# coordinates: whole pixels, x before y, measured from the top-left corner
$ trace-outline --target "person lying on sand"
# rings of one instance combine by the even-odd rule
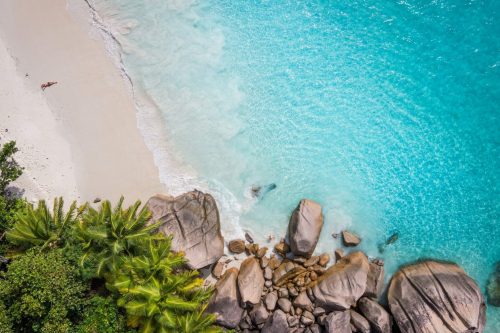
[[[41,86],[41,89],[44,90],[46,89],[44,88],[47,88],[58,83],[59,82],[50,81],[45,83],[44,82]]]

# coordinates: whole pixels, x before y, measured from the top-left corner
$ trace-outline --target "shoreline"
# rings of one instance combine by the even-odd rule
[[[75,18],[83,23],[96,38],[102,41],[106,54],[120,74],[134,103],[136,112],[137,127],[142,135],[145,144],[151,153],[159,173],[160,182],[165,185],[165,192],[169,195],[178,196],[193,190],[199,190],[207,192],[214,196],[219,204],[221,216],[224,221],[222,228],[225,235],[232,238],[242,237],[247,230],[243,230],[239,222],[240,210],[240,204],[231,192],[222,185],[211,183],[206,179],[200,177],[198,171],[184,161],[169,135],[159,106],[152,95],[141,85],[140,78],[134,78],[125,64],[124,58],[128,44],[127,35],[133,28],[128,23],[118,20],[114,17],[107,16],[106,11],[91,0],[80,2],[73,0],[67,0],[71,13],[75,14]]]
[[[158,169],[139,129],[134,100],[120,72],[106,52],[104,40],[90,35],[92,26],[82,24],[86,18],[76,19],[70,11],[66,0],[48,1],[8,1],[0,4],[0,35],[14,62],[4,66],[8,77],[4,95],[13,96],[7,101],[14,105],[18,96],[31,95],[38,103],[28,102],[17,109],[12,118],[9,111],[2,113],[1,118],[10,117],[12,121],[4,123],[12,127],[2,136],[9,140],[17,140],[20,148],[19,162],[26,167],[27,177],[33,178],[25,194],[30,200],[46,199],[62,195],[71,196],[81,202],[90,201],[97,197],[116,201],[121,195],[125,195],[126,201],[145,200],[156,193],[165,192],[165,186],[160,182]],[[40,146],[40,136],[34,136],[33,131],[20,133],[27,119],[31,120],[34,129],[46,134],[42,135],[51,148],[41,152],[23,151],[29,145]],[[38,86],[47,81],[56,81],[59,83],[42,92]],[[44,158],[49,162],[40,168],[33,167]],[[56,162],[58,157],[70,163],[66,166]],[[22,82],[14,88],[11,82],[17,81]],[[41,110],[40,103],[46,103],[41,117]],[[21,180],[20,186],[26,186],[27,181]],[[37,176],[32,177],[31,172],[35,168]],[[58,182],[57,186],[47,185],[55,182],[54,177]],[[23,83],[22,73],[28,74]],[[60,178],[59,172],[65,175],[65,179]],[[46,191],[36,191],[37,186]],[[5,109],[11,108],[6,101]],[[18,91],[17,95],[12,93],[14,89]]]

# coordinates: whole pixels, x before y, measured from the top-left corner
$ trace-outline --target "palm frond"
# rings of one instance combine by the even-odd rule
[[[109,201],[103,201],[98,209],[90,208],[82,213],[80,222],[74,229],[78,239],[83,243],[92,245],[84,248],[100,258],[100,262],[98,266],[97,272],[99,276],[104,276],[109,274],[114,275],[123,260],[121,259],[134,253],[142,251],[142,243],[149,239],[154,227],[146,226],[147,220],[137,217],[136,212],[140,206],[140,200],[130,207],[123,209],[124,198],[122,196],[114,208]],[[141,211],[147,211],[144,207]],[[133,229],[129,225],[134,225]]]
[[[56,198],[53,203],[52,214],[49,210],[44,200],[40,200],[36,208],[32,205],[28,205],[22,210],[16,213],[15,218],[15,223],[12,229],[7,232],[7,239],[12,243],[24,249],[35,247],[41,247],[41,250],[49,246],[59,246],[63,245],[68,229],[68,226],[76,224],[75,212],[77,206],[76,201],[72,203],[68,211],[64,214],[64,202],[62,198]],[[81,206],[80,211],[85,210],[85,206]]]

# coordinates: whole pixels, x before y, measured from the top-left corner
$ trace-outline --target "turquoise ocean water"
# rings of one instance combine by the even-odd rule
[[[383,256],[390,274],[401,264],[427,256],[456,261],[484,288],[493,264],[500,259],[500,157],[499,153],[500,135],[500,1],[367,1],[225,1],[221,0],[171,1],[98,0],[95,4],[101,17],[121,43],[123,64],[135,87],[136,97],[146,99],[159,110],[161,117],[148,121],[165,131],[162,137],[144,121],[142,129],[155,154],[163,179],[174,193],[195,187],[213,191],[221,207],[227,239],[249,229],[261,242],[270,233],[282,238],[291,212],[302,197],[312,198],[324,206],[325,220],[320,249],[331,252],[340,245],[330,234],[348,228],[363,237],[362,247],[370,256]],[[253,185],[275,183],[278,187],[258,201],[250,197],[249,188]],[[488,311],[488,333],[500,332],[500,311],[491,307]],[[381,255],[377,246],[396,231],[400,238]],[[138,101],[139,119],[146,108]]]

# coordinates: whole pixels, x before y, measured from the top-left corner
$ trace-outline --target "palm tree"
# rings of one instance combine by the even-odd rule
[[[116,206],[113,210],[109,201],[103,201],[98,210],[91,208],[87,210],[75,227],[76,239],[80,241],[85,253],[82,259],[82,265],[90,254],[98,259],[97,271],[97,275],[106,277],[106,274],[114,274],[118,269],[124,258],[134,254],[140,247],[139,245],[151,237],[151,232],[158,228],[158,224],[154,224],[148,225],[151,215],[146,206],[139,210],[141,203],[139,200],[135,204],[125,209],[122,209],[124,199],[122,196]]]
[[[49,248],[59,247],[63,245],[70,226],[74,225],[79,216],[85,211],[87,205],[83,205],[77,208],[76,200],[71,204],[68,211],[64,214],[64,202],[62,198],[55,198],[53,208],[51,213],[44,200],[40,200],[36,208],[30,204],[20,211],[16,213],[14,226],[6,235],[8,240],[15,245],[21,246],[22,251],[32,247],[38,247],[42,250]]]
[[[171,238],[164,237],[157,239],[150,239],[144,246],[145,250],[143,254],[135,257],[128,258],[121,268],[113,284],[110,288],[118,291],[122,295],[118,300],[118,305],[124,308],[128,315],[129,326],[138,327],[140,332],[184,332],[188,333],[205,332],[220,332],[221,330],[212,326],[215,319],[214,315],[204,315],[205,304],[211,294],[211,290],[203,287],[203,281],[197,271],[183,270],[186,261],[181,253],[176,254],[170,251]]]
[[[167,237],[159,234],[143,242],[140,248],[140,254],[125,259],[120,270],[120,274],[116,275],[114,283],[109,285],[109,289],[115,289],[118,291],[123,291],[133,285],[139,283],[147,282],[154,278],[162,280],[167,278],[180,269],[185,265],[186,261],[182,253],[175,253],[171,251],[171,247],[172,237]]]
[[[205,305],[197,311],[193,312],[177,317],[177,325],[180,329],[180,332],[189,333],[215,333],[224,332],[221,328],[213,325],[215,321],[216,316],[212,314],[204,314],[207,305]]]

